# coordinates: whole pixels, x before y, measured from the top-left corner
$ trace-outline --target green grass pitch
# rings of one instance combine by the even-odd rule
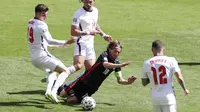
[[[164,41],[166,48],[166,55],[175,57],[181,63],[187,63],[184,65],[180,65],[186,83],[186,87],[192,92],[188,96],[184,96],[178,83],[174,77],[174,82],[177,100],[177,104],[178,112],[199,112],[200,106],[199,102],[200,84],[199,74],[200,68],[200,52],[199,48],[200,40],[200,0],[96,0],[96,5],[99,10],[99,24],[105,32],[113,36],[113,38],[121,41],[123,47],[123,51],[120,57],[121,61],[132,61],[132,65],[123,68],[123,73],[125,78],[131,75],[134,75],[138,78],[134,84],[127,86],[118,85],[116,80],[113,74],[110,75],[93,97],[96,100],[97,104],[95,112],[153,112],[149,87],[142,87],[140,78],[141,78],[142,65],[144,60],[149,58],[152,56],[151,49],[151,42],[156,39],[159,39]],[[27,42],[27,26],[28,20],[34,16],[34,6],[40,3],[47,4],[50,8],[47,20],[51,34],[57,39],[68,39],[70,34],[70,29],[73,13],[83,5],[76,0],[46,0],[42,1],[38,0],[1,0],[0,7],[0,92],[0,112],[71,112],[82,111],[80,105],[72,106],[68,106],[63,103],[59,104],[53,104],[44,98],[45,83],[40,82],[41,79],[47,75],[47,74],[33,67],[30,61],[29,54],[29,48]],[[73,49],[73,45],[66,49],[49,48],[50,52],[64,62],[68,66],[72,64]],[[97,36],[95,38],[95,47],[97,56],[104,50],[106,49],[106,43],[101,37]],[[68,82],[79,73],[76,73],[65,81]],[[196,62],[196,65],[191,64]]]

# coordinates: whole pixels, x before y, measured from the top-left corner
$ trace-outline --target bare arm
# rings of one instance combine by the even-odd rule
[[[99,31],[99,35],[103,37],[105,34],[101,29],[99,25],[97,23],[96,30]]]
[[[182,75],[181,72],[175,72],[176,77],[178,81],[178,82],[183,90],[186,96],[189,92],[185,87],[184,80]]]
[[[78,26],[72,25],[71,28],[71,35],[74,36],[81,36],[90,35],[94,35],[99,34],[99,31],[95,30],[89,31],[81,31],[81,30]]]
[[[71,35],[74,36],[82,36],[87,35],[87,32],[83,31],[81,31],[79,27],[74,25],[71,25]]]
[[[63,46],[59,46],[62,47],[67,48],[69,45],[74,43],[76,38],[76,37],[71,36],[71,38],[67,40]]]
[[[103,66],[106,68],[112,69],[113,68],[118,68],[126,66],[130,64],[132,62],[130,61],[126,62],[120,64],[116,64],[108,62],[103,62]]]
[[[132,76],[127,79],[129,80],[125,80],[122,76],[121,70],[120,72],[115,72],[115,75],[117,79],[117,81],[119,84],[126,85],[132,84],[136,79],[136,77]]]

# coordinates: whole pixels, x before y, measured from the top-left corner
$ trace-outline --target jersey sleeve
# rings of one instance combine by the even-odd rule
[[[108,62],[107,53],[102,53],[101,56],[101,61],[104,62]]]
[[[98,16],[99,12],[97,8],[95,7],[97,19],[98,22]]]
[[[72,25],[79,26],[80,22],[80,13],[79,15],[78,11],[74,14],[72,22]]]
[[[172,69],[173,73],[178,72],[180,72],[181,71],[178,65],[178,63],[174,57],[172,59]]]
[[[149,65],[146,60],[143,65],[142,74],[142,78],[148,78],[148,74],[147,76],[148,73]],[[149,70],[149,72],[150,72],[150,71]]]
[[[40,28],[40,32],[42,36],[47,42],[49,45],[62,46],[63,46],[66,41],[62,40],[59,40],[53,39],[48,29],[48,26],[46,25],[41,25]]]

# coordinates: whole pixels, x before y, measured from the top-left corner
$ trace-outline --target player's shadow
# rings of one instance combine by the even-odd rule
[[[44,109],[51,109],[53,108],[46,107],[43,105],[47,103],[45,102],[47,101],[38,99],[34,99],[32,100],[24,101],[20,101],[6,102],[0,102],[0,107],[3,106],[13,107],[11,106],[15,107],[16,106],[23,107],[21,106],[28,107],[34,107]],[[33,101],[33,100],[37,100],[38,101]]]
[[[18,94],[29,95],[33,95],[37,94],[44,95],[45,91],[43,90],[32,90],[30,91],[26,91],[12,92],[7,92],[7,94],[11,95]]]
[[[63,105],[66,105],[71,107],[76,108],[75,111],[86,111],[82,108],[81,104],[76,104],[72,105],[68,104],[67,103],[64,99],[64,102],[59,102]]]
[[[63,105],[66,105],[71,107],[80,108],[82,106],[80,104],[76,104],[70,105],[72,104],[67,104],[67,103],[64,99],[63,101],[65,102],[59,102]]]
[[[105,105],[110,106],[115,106],[117,104],[109,103],[101,102],[97,102],[97,104]]]
[[[200,65],[200,62],[179,62],[178,65],[188,65],[189,66]]]
[[[69,106],[74,108],[78,108],[74,110],[77,111],[81,111],[86,112],[90,111],[89,109],[88,111],[83,109],[81,105],[82,104],[73,105],[69,105],[65,102],[62,102],[61,104]],[[101,105],[114,106],[117,104],[108,103],[102,102],[98,102],[97,105],[100,104]]]

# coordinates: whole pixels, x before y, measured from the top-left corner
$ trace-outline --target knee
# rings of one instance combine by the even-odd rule
[[[77,72],[79,70],[83,67],[83,64],[78,63],[74,65],[74,66]]]
[[[61,93],[56,93],[61,97],[67,97],[68,96],[64,89],[61,91],[59,92]]]
[[[69,105],[73,105],[80,104],[80,103],[77,98],[76,96],[69,96],[67,99],[67,104]]]

